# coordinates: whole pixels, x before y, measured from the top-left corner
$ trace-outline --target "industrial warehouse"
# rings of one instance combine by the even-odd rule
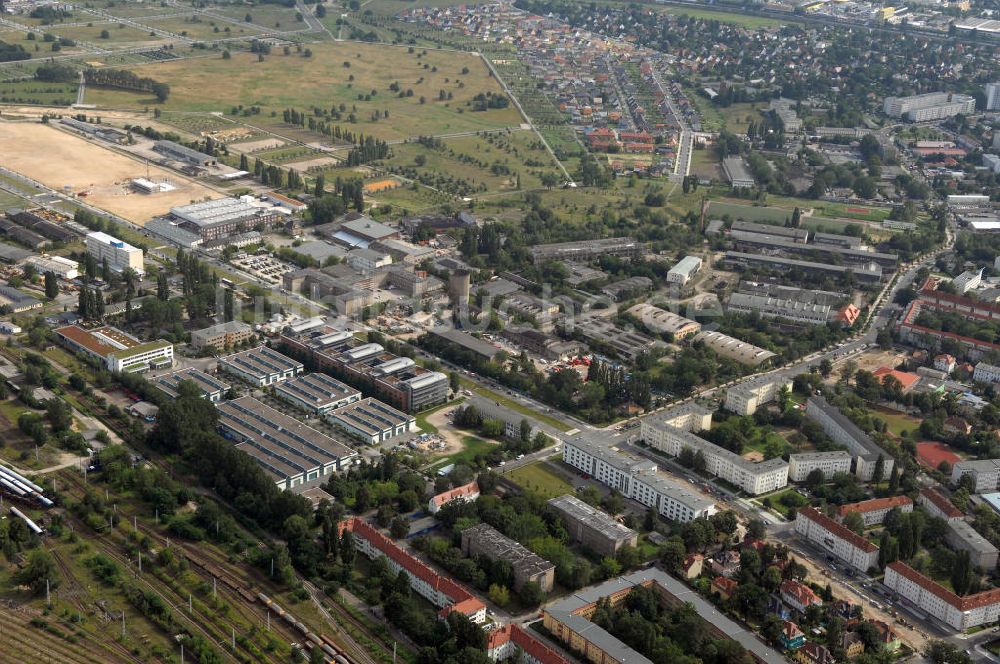
[[[196,369],[186,368],[177,371],[159,376],[152,381],[155,387],[172,399],[177,399],[179,386],[182,381],[190,381],[200,389],[203,397],[213,403],[219,403],[231,389],[230,385],[216,378]]]
[[[303,364],[265,346],[261,346],[220,358],[218,362],[219,370],[231,374],[252,385],[263,387],[284,381],[300,374],[305,370]]]
[[[269,205],[262,206],[251,203],[252,197],[221,199],[172,208],[169,213],[178,223],[179,228],[197,235],[204,241],[216,240],[252,231],[268,230],[276,223],[284,220],[289,211],[282,208]]]
[[[288,402],[313,416],[320,416],[358,401],[361,399],[361,393],[352,387],[321,373],[307,373],[287,381],[281,382],[275,386],[275,396]]]
[[[252,397],[247,396],[217,404],[219,417],[218,426],[225,437],[236,442],[236,448],[253,457],[282,489],[290,489],[347,468],[354,463],[357,453],[347,446],[260,402]]]
[[[416,430],[416,419],[372,397],[335,409],[327,415],[327,420],[333,424],[344,429],[351,435],[370,444],[375,444],[400,437]]]

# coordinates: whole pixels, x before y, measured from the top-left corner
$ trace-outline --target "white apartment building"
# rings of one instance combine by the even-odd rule
[[[837,408],[829,403],[821,396],[813,396],[807,402],[806,415],[821,425],[824,431],[834,442],[846,446],[855,457],[854,474],[863,481],[871,481],[880,456],[883,462],[883,478],[889,477],[894,464],[893,458],[878,447],[874,441]]]
[[[591,476],[602,483],[619,491],[624,496],[654,509],[664,517],[684,523],[697,518],[712,516],[717,510],[714,502],[659,473],[655,462],[635,458],[609,446],[609,441],[589,438],[582,433],[565,440],[563,447],[563,461]]]
[[[787,376],[772,374],[748,380],[733,386],[727,389],[724,403],[724,407],[728,410],[739,415],[753,415],[759,407],[774,400],[783,387],[790,387],[792,382]]]
[[[956,485],[964,475],[972,475],[975,482],[974,493],[988,493],[1000,490],[1000,459],[988,459],[984,460],[964,460],[956,462],[952,469],[951,482]]]
[[[916,501],[931,515],[942,519],[949,522],[955,520],[962,519],[964,515],[953,503],[936,488],[930,487],[921,490]]]
[[[984,110],[993,111],[1000,110],[1000,81],[987,83],[985,87],[986,101],[986,109]]]
[[[646,443],[663,451],[672,456],[679,456],[684,449],[689,449],[704,456],[708,472],[729,482],[754,495],[770,492],[787,485],[788,464],[779,458],[757,463],[751,462],[736,454],[702,439],[690,432],[675,427],[665,422],[659,414],[643,418],[641,426],[641,437]]]
[[[947,103],[949,99],[948,93],[942,92],[936,92],[904,97],[886,97],[884,100],[884,113],[889,116],[894,117],[901,117],[912,110],[930,107],[942,104]]]
[[[886,567],[882,583],[919,608],[958,631],[963,631],[976,626],[997,621],[1000,616],[1000,589],[992,589],[975,594],[961,597],[914,570],[902,561],[895,561]]]
[[[796,454],[791,454],[789,458],[789,470],[788,479],[792,482],[804,482],[810,473],[814,470],[821,470],[825,478],[829,478],[839,472],[850,473],[852,458],[847,451],[833,451],[831,452],[815,452]]]
[[[870,527],[882,523],[889,512],[895,508],[905,513],[913,512],[913,501],[904,495],[884,498],[879,498],[842,505],[839,509],[839,514],[842,519],[849,513],[855,512],[861,515],[865,527]]]
[[[85,240],[88,253],[101,265],[106,259],[111,270],[120,273],[129,267],[141,276],[145,274],[143,261],[144,255],[142,250],[114,237],[102,232],[92,232],[87,235]]]
[[[805,507],[798,511],[794,525],[797,533],[818,544],[831,553],[858,570],[865,571],[878,564],[879,548],[869,541],[811,507]]]
[[[996,383],[1000,382],[1000,367],[983,362],[979,362],[975,367],[973,375],[974,382],[991,383]]]

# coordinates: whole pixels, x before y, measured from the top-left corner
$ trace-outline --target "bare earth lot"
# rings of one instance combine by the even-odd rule
[[[83,139],[42,124],[0,123],[0,142],[3,166],[58,190],[68,186],[74,192],[90,191],[86,199],[91,204],[141,225],[154,216],[167,212],[170,208],[206,198],[220,198],[221,194],[185,179],[176,173],[150,165],[149,177],[156,181],[166,180],[178,188],[173,191],[149,195],[133,192],[128,185],[129,179],[146,176],[146,167],[140,163]]]

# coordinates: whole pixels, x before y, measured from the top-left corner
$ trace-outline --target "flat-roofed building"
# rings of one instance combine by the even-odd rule
[[[806,415],[818,423],[833,441],[848,448],[855,457],[854,474],[864,481],[871,481],[879,459],[882,459],[882,478],[890,476],[895,460],[877,445],[874,441],[836,407],[831,404],[822,396],[813,396],[807,401]]]
[[[502,352],[502,348],[495,346],[491,343],[478,338],[466,332],[447,326],[439,326],[430,330],[430,334],[462,349],[473,352],[480,357],[487,360],[491,360],[498,354]]]
[[[396,409],[374,398],[365,398],[331,411],[326,415],[326,419],[335,426],[341,427],[351,435],[374,445],[389,440],[403,436],[416,430],[416,422],[414,417]]]
[[[219,428],[225,437],[236,442],[236,448],[246,453],[259,463],[281,489],[289,489],[346,469],[356,461],[358,454],[350,447],[249,396],[217,404]]]
[[[878,547],[869,541],[811,507],[806,507],[798,510],[794,524],[795,532],[820,545],[831,553],[860,571],[865,572],[878,564]]]
[[[918,572],[902,561],[896,561],[887,565],[882,583],[912,604],[958,631],[962,631],[981,625],[996,622],[1000,617],[1000,589],[994,588],[978,593],[961,597]]]
[[[625,312],[640,321],[648,330],[661,334],[670,334],[674,340],[680,340],[701,331],[701,324],[695,321],[656,306],[646,303],[640,303],[628,308]]]
[[[970,555],[970,562],[990,574],[997,567],[999,550],[988,540],[975,530],[971,524],[961,518],[948,521],[945,537],[946,542],[954,549],[968,551]]]
[[[667,276],[667,282],[678,284],[682,286],[687,284],[694,275],[701,269],[703,262],[701,258],[688,255],[683,258],[668,271]]]
[[[209,166],[217,164],[217,159],[213,156],[191,149],[172,141],[166,140],[161,140],[154,143],[153,150],[173,160],[180,161],[192,165],[202,167]]]
[[[684,523],[698,518],[707,517],[717,512],[715,502],[660,473],[655,462],[634,457],[613,446],[614,441],[584,433],[580,433],[563,440],[563,461],[605,485],[618,491],[624,496],[651,508],[666,518]]]
[[[655,349],[665,347],[665,343],[646,334],[624,328],[607,319],[596,316],[581,316],[572,319],[568,317],[562,321],[562,328],[566,334],[579,337],[595,348],[606,348],[622,359],[632,362],[641,355]]]
[[[65,345],[72,350],[89,356],[101,362],[108,371],[134,373],[156,368],[170,367],[173,363],[173,345],[164,340],[143,342],[119,329],[109,326],[88,330],[75,325],[69,325],[54,330]]]
[[[723,407],[732,412],[741,415],[752,415],[762,406],[775,400],[783,387],[791,387],[792,381],[786,376],[782,374],[770,374],[753,378],[727,388]]]
[[[624,525],[605,512],[594,507],[569,494],[548,500],[548,504],[563,517],[564,523],[571,537],[576,541],[600,555],[615,556],[623,546],[637,546],[638,536],[636,531]]]
[[[304,365],[300,362],[284,355],[266,346],[259,346],[254,348],[220,358],[218,362],[220,370],[233,375],[250,384],[260,387],[269,386],[292,378],[304,372]]]
[[[334,410],[361,400],[361,392],[323,373],[306,373],[275,385],[274,389],[275,395],[313,416],[322,416]]]
[[[745,365],[752,366],[760,366],[778,355],[773,352],[753,345],[717,331],[702,331],[693,337],[694,342],[700,342],[717,354]]]
[[[822,304],[804,303],[799,301],[737,292],[732,294],[727,304],[727,311],[731,313],[749,314],[755,313],[765,318],[778,318],[797,323],[812,325],[825,325],[831,317],[831,306]]]
[[[42,255],[40,256],[30,256],[24,260],[24,265],[31,265],[40,274],[51,272],[61,279],[68,280],[76,279],[79,275],[79,266],[78,262],[59,256],[54,256]]]
[[[847,265],[860,266],[875,263],[884,268],[894,269],[898,261],[898,254],[869,251],[827,243],[821,244],[816,243],[804,244],[791,241],[787,238],[783,237],[738,231],[731,231],[730,238],[735,248],[742,249],[761,250],[766,253],[780,252],[786,254],[819,257],[823,260],[841,262]]]
[[[929,487],[921,490],[918,497],[917,502],[932,516],[948,521],[964,518],[964,513],[955,506],[948,497],[941,493],[941,491],[933,487]]]
[[[822,262],[802,260],[767,254],[759,254],[735,251],[727,251],[723,259],[726,263],[747,266],[755,266],[782,271],[800,270],[807,273],[820,274],[827,274],[841,279],[851,274],[858,283],[872,284],[882,281],[883,271],[881,266],[873,262],[860,265],[844,265]]]
[[[551,591],[554,584],[555,565],[532,552],[516,541],[509,538],[489,524],[479,523],[462,531],[461,537],[463,554],[471,557],[482,556],[491,561],[503,560],[510,563],[513,570],[515,591],[520,591],[526,583],[534,582],[545,592]]]
[[[1000,367],[984,362],[980,362],[975,365],[973,376],[974,382],[989,383],[1000,383]]]
[[[852,461],[852,457],[847,451],[833,451],[829,452],[811,452],[789,455],[789,481],[796,482],[804,482],[810,473],[815,470],[821,470],[827,479],[831,478],[834,474],[839,472],[850,473]]]
[[[9,307],[11,313],[21,313],[35,309],[41,308],[44,306],[41,301],[31,296],[12,286],[0,286],[0,305]]]
[[[972,475],[974,482],[973,492],[979,494],[1000,491],[1000,459],[984,459],[982,460],[962,460],[955,463],[952,468],[951,480],[956,486],[964,475]]]
[[[212,348],[220,350],[236,346],[253,338],[253,330],[251,326],[236,320],[217,324],[212,326],[191,332],[191,346],[196,349]]]
[[[861,515],[865,527],[871,527],[882,523],[889,512],[896,508],[905,514],[913,511],[913,502],[908,496],[892,496],[894,497],[878,498],[847,504],[840,506],[838,512],[841,519],[850,513],[857,513]]]
[[[103,232],[91,232],[86,237],[85,242],[88,253],[94,258],[100,267],[106,260],[111,271],[120,273],[127,269],[131,269],[141,276],[145,275],[144,264],[144,255],[142,250]]]
[[[693,433],[670,425],[659,413],[642,418],[640,436],[647,444],[672,456],[677,457],[686,449],[694,453],[701,453],[705,460],[705,469],[708,473],[721,478],[739,487],[752,495],[766,493],[786,486],[788,475],[788,464],[780,458],[755,463],[699,437]]]
[[[619,237],[536,245],[530,248],[534,263],[537,265],[551,261],[568,261],[588,262],[604,256],[633,257],[639,256],[643,250],[643,244],[631,237]]]
[[[738,231],[783,237],[795,242],[805,243],[809,241],[810,233],[807,229],[780,226],[737,220],[732,223],[731,230]]]
[[[756,185],[755,180],[747,168],[746,164],[741,156],[726,157],[723,161],[723,169],[727,178],[734,189],[743,188],[754,188]]]
[[[170,213],[173,218],[179,221],[179,226],[185,230],[198,235],[206,243],[263,229],[270,229],[276,222],[284,220],[285,214],[278,212],[278,208],[253,204],[247,200],[229,197],[221,199],[207,201],[171,208]]]
[[[172,399],[177,398],[179,385],[183,381],[190,381],[200,389],[203,397],[213,403],[221,402],[230,389],[230,385],[212,376],[194,368],[186,368],[177,371],[155,377],[151,381],[155,387]]]

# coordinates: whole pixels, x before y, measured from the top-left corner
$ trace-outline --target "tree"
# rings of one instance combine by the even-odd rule
[[[763,521],[758,519],[754,519],[749,522],[747,530],[747,536],[753,540],[760,540],[765,538],[766,534],[766,527]]]
[[[791,219],[791,225],[793,228],[797,228],[800,226],[801,218],[801,212],[799,208],[795,206]]]
[[[519,592],[519,596],[522,604],[526,607],[534,608],[541,604],[545,598],[545,594],[538,583],[531,581],[524,584]]]
[[[28,586],[35,596],[45,592],[47,583],[50,591],[59,585],[59,579],[54,561],[48,551],[39,547],[30,551],[27,558],[27,564],[14,575],[14,580],[17,585]]]
[[[510,602],[510,593],[507,587],[495,584],[491,584],[488,591],[488,596],[491,602],[500,607],[504,607]]]
[[[864,523],[863,518],[858,512],[852,511],[844,515],[843,525],[857,534],[863,534],[864,530]]]
[[[389,529],[391,536],[395,539],[401,539],[405,537],[409,534],[409,520],[403,516],[397,516],[391,521]]]
[[[825,378],[829,377],[832,372],[833,366],[831,360],[825,357],[819,364],[819,370],[821,375]]]
[[[57,276],[51,270],[44,273],[44,286],[46,299],[54,299],[58,296],[59,292]]]
[[[932,640],[926,644],[924,652],[927,657],[935,664],[972,664],[972,658],[954,645],[945,641],[937,640]]]
[[[825,481],[825,475],[822,469],[818,468],[814,468],[807,476],[805,480],[806,485],[811,488],[815,488],[822,485]]]
[[[885,461],[883,455],[879,454],[877,459],[873,470],[872,481],[873,484],[878,484],[882,480],[884,473],[884,467]]]
[[[883,569],[889,564],[899,559],[899,548],[897,540],[887,531],[883,531],[879,544],[879,567]]]
[[[965,550],[961,550],[956,553],[955,559],[950,578],[953,588],[956,594],[963,596],[967,594],[973,581],[973,571],[971,562],[969,552]]]
[[[165,272],[161,271],[157,273],[157,299],[163,302],[169,301],[169,285],[167,276]]]

